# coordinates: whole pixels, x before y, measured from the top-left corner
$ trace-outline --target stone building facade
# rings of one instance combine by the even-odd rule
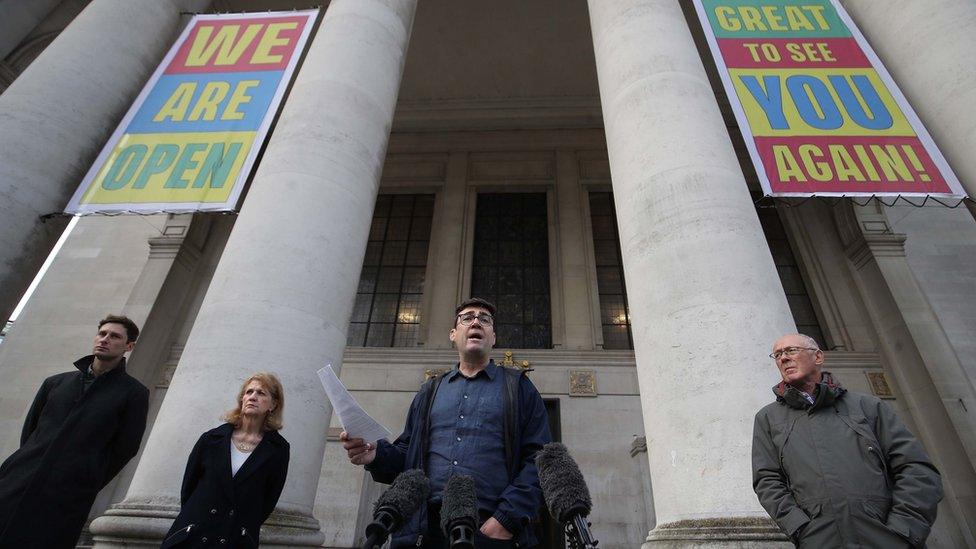
[[[217,423],[243,376],[268,369],[281,375],[288,397],[283,434],[293,445],[288,484],[263,536],[266,547],[356,547],[380,487],[346,461],[315,370],[328,362],[341,366],[341,378],[370,413],[396,432],[418,384],[456,359],[447,337],[458,300],[481,294],[501,305],[497,360],[528,367],[549,408],[554,432],[578,460],[594,499],[592,526],[603,547],[786,546],[752,494],[749,460],[753,412],[769,401],[778,374],[767,354],[775,337],[798,328],[821,341],[831,371],[850,389],[887,397],[928,449],[943,474],[947,493],[929,547],[976,547],[976,222],[968,209],[811,201],[795,207],[756,207],[758,184],[689,3],[676,0],[450,0],[333,0],[325,11],[237,215],[92,216],[81,219],[0,348],[0,454],[15,450],[24,415],[40,382],[86,352],[94,323],[107,312],[123,312],[145,328],[128,368],[152,390],[151,421],[141,453],[98,498],[86,543],[99,547],[156,547],[178,509],[178,492],[186,455],[199,433]],[[0,308],[7,315],[46,255],[64,222],[37,217],[60,209],[188,17],[186,12],[303,9],[314,3],[285,0],[12,0],[0,4],[0,235]],[[976,183],[976,70],[964,60],[976,47],[976,5],[967,0],[843,0],[971,194]],[[547,548],[562,546],[552,523],[540,522]]]

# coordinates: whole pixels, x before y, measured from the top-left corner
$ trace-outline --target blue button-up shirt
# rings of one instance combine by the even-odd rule
[[[465,377],[456,366],[440,384],[433,402],[430,419],[430,437],[428,474],[430,481],[432,502],[441,500],[443,490],[449,478],[456,473],[471,475],[474,479],[479,508],[491,510],[496,508],[500,496],[510,482],[506,464],[503,437],[505,376],[501,368],[492,361],[473,378]]]

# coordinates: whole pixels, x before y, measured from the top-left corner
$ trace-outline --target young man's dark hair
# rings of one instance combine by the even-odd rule
[[[457,315],[466,308],[471,307],[480,307],[485,309],[493,316],[496,314],[496,309],[494,305],[488,301],[482,298],[472,297],[462,302],[456,309],[455,314]]]
[[[99,321],[98,328],[101,328],[104,324],[111,323],[121,324],[125,328],[128,342],[132,342],[136,340],[139,334],[139,329],[134,321],[123,315],[115,315],[109,314],[103,319]]]

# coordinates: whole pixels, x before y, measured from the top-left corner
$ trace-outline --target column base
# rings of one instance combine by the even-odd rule
[[[742,518],[709,518],[684,520],[658,525],[650,532],[641,549],[713,548],[733,549],[777,549],[793,546],[788,538],[776,525],[772,520],[766,517],[746,517]]]
[[[102,516],[91,522],[90,529],[94,542],[94,549],[158,549],[179,511],[179,507],[173,505],[122,502],[113,506]],[[309,514],[300,511],[276,509],[261,528],[261,547],[271,549],[305,547],[321,547],[325,540],[318,521]]]

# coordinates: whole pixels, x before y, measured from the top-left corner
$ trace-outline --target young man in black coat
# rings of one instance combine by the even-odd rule
[[[123,316],[110,315],[100,322],[93,346],[93,353],[73,363],[77,370],[52,376],[43,382],[27,415],[21,437],[21,446],[0,467],[0,547],[51,549],[74,548],[96,495],[137,452],[145,429],[149,394],[147,388],[125,372],[125,353],[132,350],[139,330],[133,321]]]

